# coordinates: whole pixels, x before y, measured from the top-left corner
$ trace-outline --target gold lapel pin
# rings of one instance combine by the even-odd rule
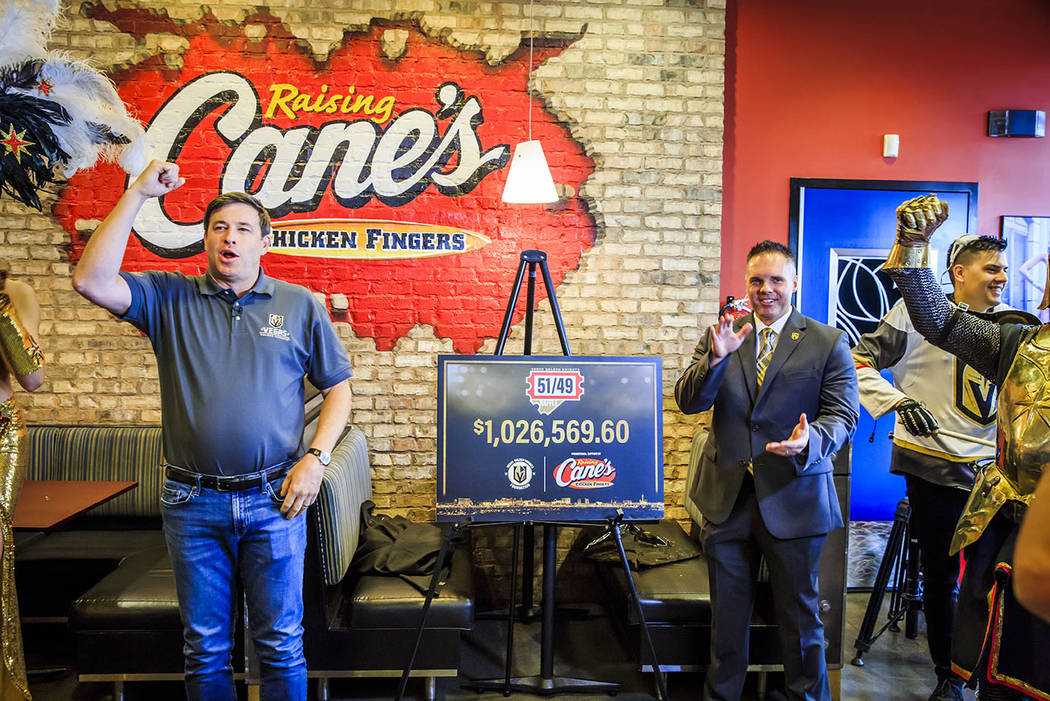
[[[793,341],[797,341],[800,336],[800,332],[796,331],[791,334],[791,338]]]

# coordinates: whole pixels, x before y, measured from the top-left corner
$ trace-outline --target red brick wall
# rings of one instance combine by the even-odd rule
[[[678,413],[670,391],[703,326],[717,309],[720,237],[724,3],[720,0],[616,2],[585,0],[535,4],[536,60],[530,76],[521,40],[529,33],[528,3],[433,0],[374,0],[365,11],[326,4],[261,7],[256,3],[224,2],[205,17],[198,2],[143,0],[116,6],[72,3],[51,45],[93,61],[123,85],[135,74],[155,80],[127,93],[151,111],[164,84],[211,59],[200,51],[239,46],[239,64],[219,67],[254,71],[260,82],[296,82],[263,73],[286,64],[267,63],[266,41],[288,53],[302,85],[311,84],[310,73],[356,71],[354,79],[376,94],[394,94],[404,103],[433,101],[434,71],[474,71],[467,93],[482,95],[485,109],[484,144],[514,143],[526,135],[528,95],[533,97],[533,135],[542,138],[558,182],[571,187],[568,200],[548,207],[504,205],[498,201],[505,173],[494,173],[462,199],[424,194],[404,211],[372,201],[367,217],[444,222],[485,233],[494,241],[478,255],[453,256],[429,271],[419,261],[326,264],[314,259],[263,260],[279,276],[309,284],[331,305],[333,295],[347,295],[350,316],[337,318],[337,327],[355,366],[353,420],[366,432],[372,453],[376,501],[381,509],[424,519],[434,514],[436,355],[468,349],[491,353],[521,248],[540,247],[549,250],[559,299],[574,354],[663,356],[667,514],[684,519],[681,496],[690,439],[698,420]],[[120,174],[106,170],[83,176],[46,197],[43,214],[0,198],[0,254],[40,295],[43,319],[40,340],[50,360],[47,386],[35,395],[20,395],[31,423],[160,423],[156,366],[147,339],[81,299],[70,288],[71,261],[121,188]],[[537,315],[533,352],[559,354],[560,350],[545,302]],[[174,263],[157,258],[133,243],[128,266],[200,269],[200,257]],[[202,178],[217,167],[204,139],[195,153],[183,154]],[[191,221],[197,203],[215,186],[206,184],[182,202]],[[513,328],[508,352],[521,348],[521,323]]]

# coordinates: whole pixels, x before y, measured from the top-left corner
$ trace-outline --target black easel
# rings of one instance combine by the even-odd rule
[[[556,552],[558,525],[552,522],[543,523],[542,603],[540,608],[541,630],[541,670],[538,676],[512,678],[511,673],[513,658],[515,610],[514,596],[517,579],[517,552],[519,534],[523,543],[522,566],[522,616],[528,616],[533,612],[532,583],[534,570],[533,555],[535,547],[533,524],[527,521],[516,526],[511,579],[511,598],[508,603],[507,621],[508,635],[505,675],[502,679],[472,680],[468,686],[477,690],[501,690],[506,696],[512,691],[525,691],[543,695],[573,692],[617,692],[620,685],[616,683],[554,676],[553,670],[555,602],[554,604]],[[527,250],[522,253],[496,346],[494,355],[502,355],[507,341],[515,307],[518,301],[527,266],[528,274],[525,315],[523,355],[531,355],[537,266],[541,271],[563,355],[572,356],[547,265],[545,251]]]
[[[581,522],[566,522],[544,521],[544,535],[543,590],[541,638],[541,668],[539,676],[511,678],[513,651],[513,605],[509,606],[508,639],[505,673],[503,679],[473,680],[464,686],[478,690],[498,690],[508,697],[513,690],[543,695],[589,692],[605,692],[611,695],[619,691],[620,683],[554,676],[553,672],[554,628],[554,614],[555,546],[558,526],[579,527],[592,524]],[[623,544],[619,527],[623,520],[623,512],[619,511],[605,521],[606,532],[611,535],[616,543],[625,574],[652,659],[657,681],[658,700],[669,700],[664,673],[658,663],[655,649]],[[517,577],[517,564],[518,542],[515,537],[511,582],[511,605],[514,599]]]
[[[887,628],[898,631],[900,618],[905,618],[905,634],[910,640],[917,637],[918,613],[921,607],[921,596],[919,592],[919,548],[916,540],[911,537],[909,525],[911,510],[909,501],[906,497],[898,503],[885,551],[881,560],[859,633],[854,645],[857,652],[851,663],[857,666],[864,666],[862,657]],[[873,633],[887,588],[892,577],[893,583],[887,622],[878,631]]]
[[[614,694],[619,691],[620,683],[555,676],[553,671],[554,643],[556,547],[558,526],[578,527],[587,523],[543,521],[544,531],[541,620],[541,668],[538,676],[512,678],[512,671],[519,534],[524,542],[526,551],[522,558],[526,579],[523,588],[523,610],[532,609],[532,554],[534,543],[531,537],[531,522],[516,523],[512,561],[511,590],[507,613],[508,632],[504,678],[473,680],[465,686],[478,690],[500,690],[508,697],[513,690],[545,695],[588,692],[603,692]],[[542,273],[563,354],[571,355],[546,261],[546,253],[536,250],[522,251],[512,294],[508,304],[494,355],[502,355],[527,265],[529,275],[525,324],[524,355],[531,355],[532,330],[537,265]],[[440,580],[440,567],[451,547],[452,540],[458,529],[494,525],[507,525],[503,523],[468,523],[453,523],[444,531],[436,569],[432,576],[417,629],[413,650],[402,675],[396,701],[402,699],[421,640],[428,612]],[[605,521],[617,544],[627,578],[656,672],[660,699],[668,699],[664,674],[658,663],[655,650],[620,535],[619,525],[623,518],[622,511]]]
[[[512,290],[501,326],[494,354],[498,356],[502,355],[508,338],[514,310],[517,304],[527,265],[528,269],[528,281],[526,293],[525,332],[522,355],[531,355],[537,265],[541,270],[563,355],[572,356],[546,262],[546,253],[538,250],[524,250],[520,255],[520,260]],[[522,574],[522,602],[519,616],[521,620],[533,620],[543,615],[542,609],[535,607],[533,593],[535,538],[535,530],[531,524],[519,524],[515,531],[515,548],[520,535],[523,539]],[[514,606],[513,595],[509,605]],[[508,624],[513,625],[511,617]]]

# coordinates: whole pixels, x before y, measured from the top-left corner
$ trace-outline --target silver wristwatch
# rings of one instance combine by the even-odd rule
[[[311,447],[305,452],[315,455],[323,466],[328,466],[331,461],[331,456],[329,452],[323,451],[316,448]]]

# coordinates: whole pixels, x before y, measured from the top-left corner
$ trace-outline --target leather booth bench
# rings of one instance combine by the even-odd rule
[[[114,682],[114,700],[122,699],[124,681],[177,680],[183,676],[182,631],[173,576],[161,526],[160,497],[163,483],[161,429],[157,426],[29,426],[27,479],[138,481],[138,487],[82,515],[54,532],[28,539],[22,547],[16,544],[16,575],[24,630],[31,631],[37,621],[61,622],[61,626],[47,625],[40,635],[74,649],[79,682]]]
[[[66,624],[72,602],[119,566],[124,559],[143,551],[164,547],[159,508],[159,496],[162,484],[160,428],[155,426],[54,426],[36,425],[28,427],[28,450],[27,480],[101,480],[138,481],[137,487],[91,510],[51,533],[16,532],[16,583],[27,648],[32,650],[38,640],[47,642],[47,651],[73,653],[73,643]]]
[[[127,548],[117,566],[79,593],[70,606],[69,621],[76,648],[76,668],[81,682],[113,682],[115,701],[122,699],[124,682],[181,680],[183,676],[183,634],[173,573],[160,522],[160,496],[164,479],[160,428],[95,428],[70,428],[69,442],[82,441],[81,450],[96,457],[93,463],[80,467],[95,479],[139,479],[139,487],[125,496],[135,495],[137,511],[154,519],[156,542],[143,543],[143,547]],[[126,441],[136,440],[149,448],[130,455],[121,452],[119,443],[108,450],[89,449],[91,431],[115,432]],[[310,388],[305,409],[307,439],[311,439],[320,411],[321,395]],[[239,627],[235,634],[233,660],[236,678],[244,678],[243,630]],[[117,499],[99,509],[100,517],[120,520],[135,517]],[[89,540],[105,537],[98,531],[77,531],[79,537]],[[76,432],[89,430],[88,439],[83,438]]]
[[[704,671],[709,664],[711,619],[707,563],[702,554],[696,558],[633,572],[638,595],[653,641],[659,666],[664,671]],[[840,669],[843,663],[846,552],[847,540],[846,529],[838,529],[828,535],[822,555],[819,574],[821,616],[825,626],[826,659],[834,698],[839,698]],[[644,672],[654,672],[653,662],[622,567],[600,565],[597,570],[604,602],[624,641]],[[766,672],[783,671],[770,587],[763,562],[750,630],[749,671],[760,672],[759,690],[763,692]],[[699,524],[702,515],[688,496],[696,479],[700,456],[706,437],[706,431],[694,436],[686,487],[686,508],[690,515],[688,535],[677,521],[665,519],[657,523],[641,523],[640,527],[686,547],[691,543],[699,550]],[[844,518],[849,512],[849,483],[850,450],[847,445],[834,459],[836,488]]]
[[[362,528],[361,504],[372,497],[367,448],[363,434],[355,428],[338,446],[325,473],[317,501],[310,512],[304,592],[304,642],[309,677],[318,679],[318,700],[328,700],[329,679],[343,677],[400,677],[409,659],[424,605],[424,594],[397,576],[354,573],[350,568]],[[469,547],[465,542],[453,550],[450,569],[430,607],[412,675],[425,678],[426,698],[434,698],[437,677],[456,677],[459,672],[461,634],[474,626],[474,593]]]
[[[706,669],[710,656],[711,611],[707,562],[702,554],[695,558],[633,571],[634,581],[660,666],[663,671],[696,671]],[[628,584],[621,566],[603,565],[597,569],[604,602],[627,648],[644,672],[654,672],[653,661],[641,627],[636,604],[630,597]],[[761,582],[756,595],[756,604],[750,628],[749,668],[753,671],[771,671],[779,668],[779,643],[772,615],[772,598],[768,582]],[[660,536],[679,548],[700,550],[699,543],[674,520],[664,519],[658,522],[639,524],[646,532]]]
[[[48,592],[49,606],[68,619],[76,649],[76,664],[80,681],[113,682],[115,701],[121,700],[125,681],[177,680],[183,677],[182,630],[170,561],[160,527],[159,496],[163,484],[159,427],[30,427],[30,479],[138,479],[139,487],[71,523],[66,529],[27,541],[18,554],[19,588],[29,615],[45,606],[34,599],[42,587],[62,590]],[[327,698],[328,678],[352,676],[399,677],[410,653],[425,597],[401,578],[376,575],[353,576],[349,571],[361,526],[361,503],[371,497],[371,471],[365,437],[357,427],[347,428],[333,452],[316,505],[308,511],[308,544],[304,582],[304,641],[309,677],[319,679],[320,698]],[[461,547],[454,552],[452,569],[431,608],[413,674],[427,678],[427,695],[433,695],[435,677],[458,675],[460,634],[473,624],[473,587],[468,550]],[[308,401],[306,441],[312,440],[320,405],[320,394]],[[243,631],[238,631],[235,642],[234,665],[243,663]],[[238,678],[252,675],[241,667],[234,671]]]

